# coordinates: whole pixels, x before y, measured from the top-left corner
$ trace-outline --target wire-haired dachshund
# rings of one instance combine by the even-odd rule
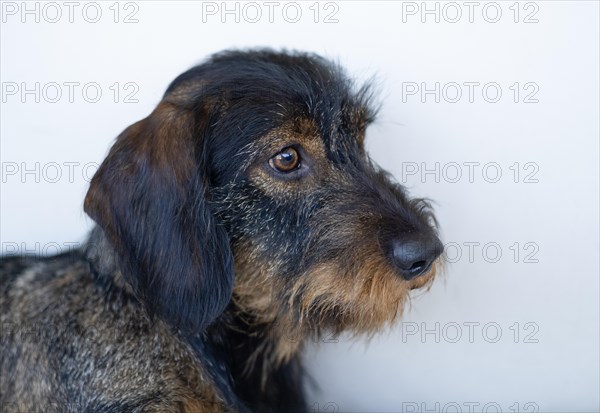
[[[175,78],[152,114],[122,131],[92,180],[83,207],[96,224],[84,248],[51,257],[10,256],[0,260],[0,312],[2,332],[0,348],[0,405],[4,412],[206,412],[211,411],[272,412],[306,411],[301,351],[306,342],[324,334],[372,334],[398,319],[411,290],[431,285],[443,249],[428,202],[412,198],[367,156],[364,145],[366,128],[375,117],[370,87],[355,87],[340,67],[315,54],[253,50],[222,52]]]

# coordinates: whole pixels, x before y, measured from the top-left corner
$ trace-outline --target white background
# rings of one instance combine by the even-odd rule
[[[547,1],[517,4],[518,17],[513,2],[476,2],[472,17],[466,4],[427,3],[428,10],[439,9],[439,23],[435,14],[422,15],[421,2],[338,2],[326,5],[302,3],[300,21],[292,23],[296,9],[279,2],[270,21],[268,5],[259,1],[263,17],[253,24],[257,12],[239,3],[238,13],[223,15],[221,2],[203,5],[219,12],[206,15],[201,3],[148,1],[119,6],[118,24],[110,2],[99,4],[103,16],[94,24],[95,8],[79,2],[69,23],[68,6],[58,1],[62,16],[56,23],[56,7],[28,1],[26,7],[39,10],[39,23],[34,14],[22,14],[23,2],[2,2],[1,56],[2,103],[1,114],[1,238],[3,251],[25,250],[44,254],[83,241],[92,223],[81,210],[89,178],[119,132],[151,111],[172,79],[213,52],[232,47],[266,46],[314,51],[338,60],[360,80],[377,74],[383,108],[378,122],[368,132],[368,147],[373,158],[390,171],[416,195],[433,198],[449,256],[446,273],[429,292],[414,299],[401,325],[369,342],[345,339],[310,347],[305,360],[321,389],[311,395],[311,406],[318,411],[450,411],[485,410],[554,412],[599,410],[599,225],[598,221],[599,61],[598,3],[594,1]],[[434,94],[403,95],[413,84],[433,90],[439,81],[440,101],[436,103]],[[127,81],[136,83],[135,103],[124,103]],[[495,89],[482,94],[483,85],[495,81],[503,95],[494,104]],[[93,89],[81,90],[90,81],[99,84],[103,97],[95,104]],[[34,94],[21,95],[22,86],[31,89],[40,84],[40,103]],[[65,82],[79,82],[72,103]],[[479,82],[471,103],[465,82]],[[61,84],[62,97],[54,104],[56,90],[50,82]],[[452,104],[457,89],[450,82],[461,85],[462,99]],[[118,101],[109,87],[117,81],[120,86]],[[138,23],[122,22],[131,11]],[[532,90],[537,103],[523,102]],[[454,24],[456,4],[463,15]],[[423,169],[436,170],[440,173],[420,174]],[[503,13],[494,24],[497,7]],[[475,162],[472,177],[467,163]],[[515,104],[515,81],[520,91]]]

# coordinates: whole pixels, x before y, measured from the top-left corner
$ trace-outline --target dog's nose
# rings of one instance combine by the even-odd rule
[[[442,242],[434,235],[412,234],[394,240],[392,244],[392,259],[394,264],[404,279],[409,280],[426,273],[430,269],[432,264],[442,253],[444,248]]]

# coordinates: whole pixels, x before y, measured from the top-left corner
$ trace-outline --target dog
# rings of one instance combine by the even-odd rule
[[[341,67],[315,54],[264,49],[219,52],[173,80],[152,114],[122,131],[90,183],[83,209],[96,223],[84,247],[51,257],[7,256],[1,260],[0,312],[2,331],[0,351],[0,403],[4,412],[220,412],[224,411],[261,412],[307,411],[301,353],[307,341],[328,334],[370,335],[390,325],[400,316],[411,290],[431,286],[443,249],[431,205],[424,199],[411,199],[405,190],[369,158],[364,145],[366,129],[377,115],[371,86],[356,87]]]

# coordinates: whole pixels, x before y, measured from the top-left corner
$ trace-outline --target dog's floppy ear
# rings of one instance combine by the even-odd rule
[[[206,168],[202,144],[207,122],[195,118],[192,111],[162,101],[150,116],[128,127],[118,138],[92,180],[85,200],[84,209],[104,231],[117,252],[120,268],[126,281],[130,283],[139,299],[145,304],[150,314],[157,315],[175,327],[188,332],[200,331],[221,314],[231,297],[233,284],[233,261],[228,235],[208,206]]]

